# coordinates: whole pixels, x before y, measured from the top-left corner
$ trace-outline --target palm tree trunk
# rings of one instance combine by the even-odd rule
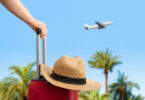
[[[121,100],[124,100],[124,96],[121,96]]]
[[[108,74],[105,74],[105,92],[108,93]]]
[[[27,100],[27,97],[25,96],[23,96],[23,100]]]
[[[106,69],[104,69],[105,79],[105,93],[108,93],[108,70]]]
[[[120,95],[120,100],[125,100],[124,95],[122,92]]]

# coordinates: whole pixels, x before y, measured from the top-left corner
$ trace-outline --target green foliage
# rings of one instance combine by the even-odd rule
[[[3,79],[0,83],[0,100],[27,100],[28,90],[29,84],[31,80],[34,76],[34,75],[36,72],[32,70],[32,68],[35,64],[36,63],[31,63],[26,66],[27,67],[21,66],[23,67],[16,66],[12,66],[9,68],[11,72],[11,74],[15,74],[20,78],[18,79],[14,77],[7,77]]]
[[[112,83],[109,87],[110,90],[109,91],[111,94],[111,98],[112,96],[113,100],[135,100],[135,95],[132,94],[132,89],[134,88],[139,89],[139,85],[136,83],[130,82],[132,81],[127,81],[127,76],[123,75],[125,74],[123,73],[118,72],[118,80],[117,78],[116,82]],[[136,99],[139,98],[138,96]]]
[[[1,97],[0,95],[0,100],[19,100],[19,94],[18,96],[19,88],[19,84],[18,86],[19,80],[13,77],[7,77],[2,80],[0,90],[1,90],[0,93]]]
[[[140,95],[139,95],[133,98],[135,99],[132,100],[144,100],[145,98]]]
[[[89,62],[88,60],[88,65],[89,63],[91,68],[106,69],[110,71],[111,73],[113,70],[113,68],[114,66],[122,63],[123,62],[119,61],[120,57],[116,56],[112,56],[112,54],[109,50],[108,48],[106,51],[107,52],[99,51],[101,52],[96,51],[96,52],[92,57],[91,55]]]
[[[107,94],[100,94],[99,91],[91,91],[89,92],[79,92],[79,100],[112,100],[108,97],[111,95]]]

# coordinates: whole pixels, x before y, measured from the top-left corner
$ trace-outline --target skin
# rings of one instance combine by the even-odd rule
[[[0,0],[0,3],[2,3],[2,5],[6,8],[12,13],[27,24],[28,25],[29,25],[35,32],[37,28],[41,29],[41,34],[40,35],[43,40],[45,37],[46,34],[47,36],[47,29],[46,24],[45,24],[42,22],[37,20],[33,17],[32,16],[30,13],[20,1],[21,0]]]

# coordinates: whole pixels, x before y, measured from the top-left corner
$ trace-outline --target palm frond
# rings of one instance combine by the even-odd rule
[[[88,60],[88,64],[89,64],[91,68],[95,68],[104,69],[104,67],[108,67],[107,68],[111,73],[113,71],[113,67],[117,65],[123,63],[120,61],[120,57],[118,56],[112,56],[111,50],[110,52],[108,48],[105,52],[101,51],[100,52],[96,51],[96,53],[91,56],[89,62]]]
[[[12,66],[8,69],[11,70],[11,74],[16,74],[21,78],[19,79],[23,80],[23,74],[22,70],[19,66],[13,65],[15,66]]]
[[[132,89],[135,88],[139,89],[139,85],[137,83],[133,83],[133,82],[127,80],[127,76],[125,76],[125,74],[120,72],[119,70],[118,72],[118,80],[117,78],[116,82],[112,83],[109,87],[109,90],[111,94],[111,96],[113,99],[114,100],[121,100],[123,97],[123,100],[135,100],[132,98],[135,98],[135,96],[132,92]]]
[[[36,72],[32,70],[32,68],[35,64],[36,63],[32,63],[28,64],[25,68],[25,66],[21,66],[21,67],[14,65],[16,66],[10,66],[9,70],[11,71],[11,74],[15,74],[21,79],[18,79],[14,77],[7,77],[3,79],[0,83],[0,100],[20,100],[25,97],[27,98],[28,92],[28,90],[29,84],[32,78]]]

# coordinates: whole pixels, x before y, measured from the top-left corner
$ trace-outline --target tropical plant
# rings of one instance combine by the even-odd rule
[[[79,100],[111,100],[110,97],[110,95],[108,94],[100,94],[99,91],[91,91],[89,92],[79,92]]]
[[[140,94],[136,96],[133,100],[144,100],[145,99],[144,96],[143,98]]]
[[[88,63],[92,69],[93,68],[103,69],[105,76],[105,91],[107,94],[108,90],[108,73],[113,71],[114,66],[115,66],[122,63],[123,62],[119,61],[120,57],[116,56],[112,56],[112,54],[109,50],[108,48],[106,51],[107,52],[99,51],[101,52],[96,51],[96,53],[91,56],[89,61],[88,62]]]
[[[32,63],[28,64],[25,68],[24,66],[20,67],[15,65],[16,66],[11,66],[9,69],[11,70],[11,74],[15,74],[19,77],[17,78],[11,76],[11,77],[4,78],[1,83],[0,92],[0,100],[27,100],[28,90],[29,84],[31,80],[34,76],[34,75],[36,72],[32,70],[32,66],[33,67],[35,63]]]
[[[127,81],[127,76],[124,75],[124,73],[118,72],[118,80],[117,78],[116,82],[112,83],[109,87],[110,88],[109,92],[111,93],[111,98],[112,96],[113,100],[134,100],[135,96],[135,95],[132,94],[132,89],[135,88],[139,89],[139,85],[136,83],[130,82],[132,81]]]
[[[18,79],[17,79],[13,77],[7,77],[3,79],[1,83],[0,92],[0,100],[20,100],[18,93],[19,91],[19,87],[18,83],[19,83]]]

